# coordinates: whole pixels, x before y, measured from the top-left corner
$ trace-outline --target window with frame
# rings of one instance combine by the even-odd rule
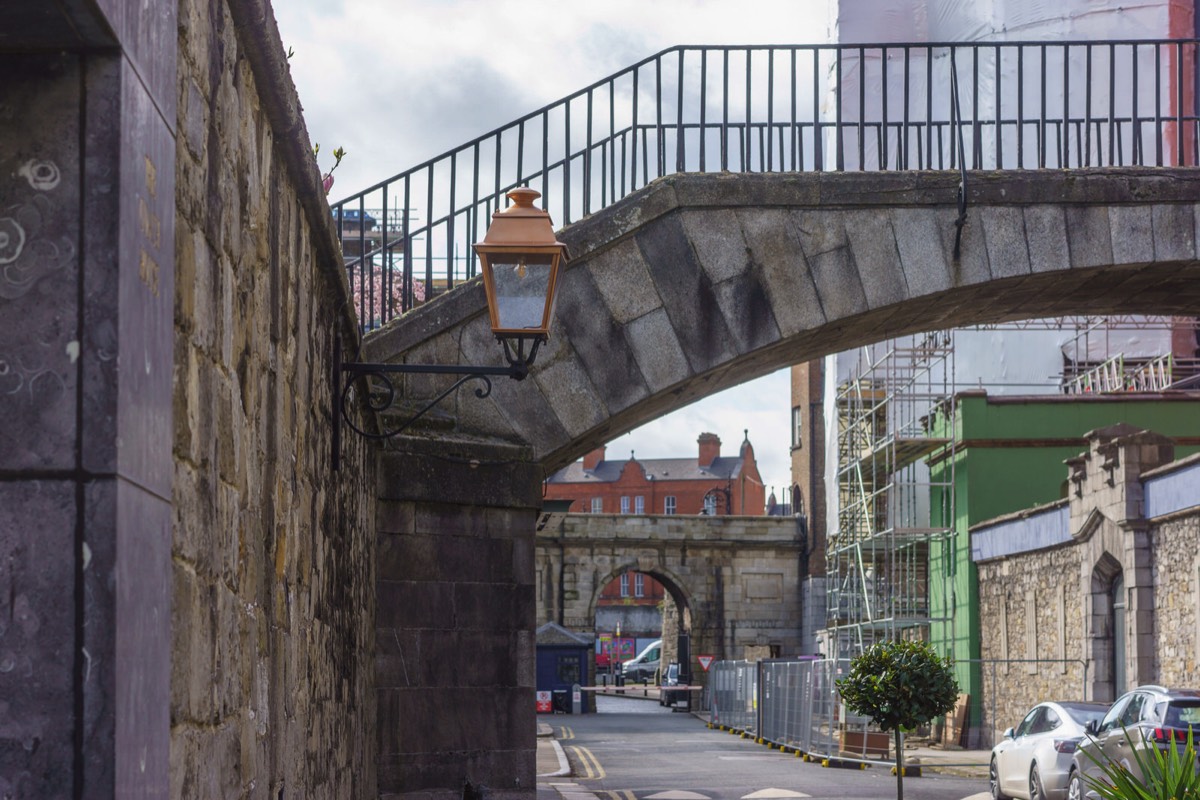
[[[664,515],[672,515],[676,514],[676,496],[666,496],[664,499]]]
[[[645,589],[645,576],[640,573],[636,573],[634,577],[634,597],[644,597]]]
[[[717,513],[717,498],[715,494],[709,494],[704,497],[704,509],[703,514],[711,516],[715,516]]]
[[[620,577],[620,597],[628,597],[630,588],[629,585],[629,577],[628,573],[623,573]]]
[[[801,448],[802,444],[802,429],[803,419],[801,407],[797,406],[792,408],[792,437],[791,448],[796,449]]]
[[[620,510],[622,514],[630,514],[630,498],[627,496],[622,496],[620,499]]]
[[[634,513],[639,514],[645,514],[645,509],[644,496],[636,496],[634,499]]]
[[[595,514],[599,514],[603,512],[603,499],[600,497],[595,497],[591,499],[591,513]]]

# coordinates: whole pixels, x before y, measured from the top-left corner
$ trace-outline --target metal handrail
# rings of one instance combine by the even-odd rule
[[[1197,166],[1200,137],[1195,97],[1200,78],[1196,39],[1045,42],[715,46],[678,46],[663,51],[333,205],[360,322],[367,330],[476,274],[470,245],[479,239],[508,189],[525,184],[542,191],[542,206],[562,225],[612,204],[659,177],[678,172],[734,172],[985,169],[1054,169],[1105,166]],[[380,210],[375,224],[390,235],[372,238],[362,220],[368,209]],[[957,86],[959,112],[951,115],[951,86]]]

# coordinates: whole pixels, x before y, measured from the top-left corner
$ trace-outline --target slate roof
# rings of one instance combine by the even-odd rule
[[[559,645],[586,646],[590,647],[594,645],[594,640],[592,636],[573,632],[553,622],[549,622],[536,629],[536,645]]]
[[[717,457],[709,467],[699,467],[698,458],[656,459],[635,459],[650,480],[690,480],[705,481],[733,479],[740,475],[744,460],[740,457]],[[616,482],[629,461],[603,460],[591,471],[584,470],[582,461],[574,462],[549,476],[547,483],[590,483],[595,484]]]

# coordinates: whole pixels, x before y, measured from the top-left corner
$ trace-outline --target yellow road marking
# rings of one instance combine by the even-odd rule
[[[559,738],[565,740],[575,739],[575,736],[572,729],[568,727],[564,726],[560,728],[560,734]]]
[[[569,748],[573,751],[585,770],[587,774],[581,778],[585,779],[594,780],[602,779],[607,775],[598,760],[590,750],[584,747],[576,746]]]

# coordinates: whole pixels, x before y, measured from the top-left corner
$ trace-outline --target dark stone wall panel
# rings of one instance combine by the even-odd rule
[[[71,469],[76,462],[76,397],[81,350],[78,314],[81,173],[80,134],[80,87],[82,67],[78,56],[2,56],[0,66],[6,78],[0,82],[0,319],[10,323],[0,325],[0,455],[0,469]]]
[[[77,624],[74,593],[76,565],[74,557],[77,513],[75,485],[67,480],[19,483],[0,482],[0,587],[0,677],[0,791],[19,797],[70,797],[73,791],[72,764],[74,722],[74,677]]]

